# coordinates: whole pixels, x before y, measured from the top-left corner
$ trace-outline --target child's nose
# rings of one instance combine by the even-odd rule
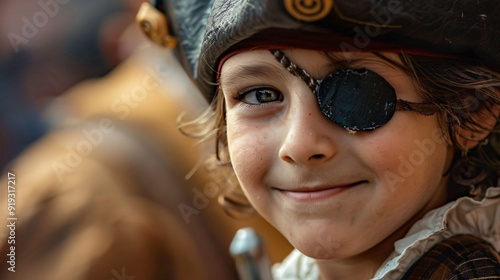
[[[336,133],[332,130],[338,131],[342,130],[334,124],[323,115],[315,103],[311,103],[309,107],[305,106],[297,107],[291,110],[288,117],[288,124],[285,129],[287,130],[280,149],[279,154],[280,158],[286,162],[304,165],[312,165],[328,161],[336,155],[338,150],[337,144],[333,136]]]

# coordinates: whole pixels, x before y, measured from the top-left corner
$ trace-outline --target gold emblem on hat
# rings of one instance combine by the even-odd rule
[[[333,6],[333,0],[284,0],[284,4],[287,11],[290,15],[299,20],[309,22],[321,20],[329,14]]]
[[[177,38],[176,38],[169,33],[168,22],[166,15],[161,12],[154,7],[150,3],[144,2],[141,6],[139,11],[136,17],[136,21],[139,25],[141,29],[148,38],[153,42],[163,47],[170,48],[174,48],[177,46],[178,42]]]

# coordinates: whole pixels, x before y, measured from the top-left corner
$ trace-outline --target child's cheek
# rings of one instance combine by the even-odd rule
[[[392,133],[381,134],[381,138],[374,141],[375,145],[366,145],[365,148],[375,151],[374,153],[364,153],[372,156],[367,160],[379,175],[382,185],[392,191],[399,187],[417,184],[425,184],[431,181],[439,181],[443,172],[445,161],[447,157],[446,146],[439,137],[441,131],[437,128],[421,127],[417,133],[404,129],[400,129],[398,133]]]
[[[251,186],[256,186],[262,175],[268,167],[265,164],[266,160],[265,156],[270,153],[266,149],[269,143],[266,143],[266,139],[259,133],[259,128],[254,126],[250,127],[241,123],[232,123],[228,121],[227,131],[228,139],[228,145],[231,162],[234,170],[239,179],[241,184],[246,187]]]

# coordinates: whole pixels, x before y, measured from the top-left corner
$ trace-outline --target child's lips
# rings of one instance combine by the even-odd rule
[[[337,185],[333,186],[329,185],[316,186],[306,187],[301,187],[290,189],[280,189],[276,188],[279,192],[291,198],[300,202],[305,202],[310,201],[319,200],[331,197],[341,193],[360,184],[367,182],[365,181],[359,181],[354,183],[342,185]]]

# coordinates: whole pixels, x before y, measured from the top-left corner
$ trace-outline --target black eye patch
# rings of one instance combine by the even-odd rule
[[[292,74],[301,78],[316,96],[318,104],[322,113],[332,121],[353,133],[357,131],[371,131],[387,123],[393,116],[396,110],[414,111],[422,115],[431,115],[437,112],[439,108],[435,104],[429,103],[417,103],[398,99],[394,88],[381,76],[375,72],[365,68],[345,68],[330,74],[322,80],[318,80],[313,78],[304,70],[294,63],[279,50],[270,50],[278,62],[288,70]]]
[[[319,106],[322,113],[335,123],[349,130],[356,131],[369,131],[381,126],[388,122],[392,117],[396,108],[396,94],[394,89],[386,80],[376,73],[364,68],[358,68],[354,69],[343,69],[329,75],[319,83],[316,94]]]

